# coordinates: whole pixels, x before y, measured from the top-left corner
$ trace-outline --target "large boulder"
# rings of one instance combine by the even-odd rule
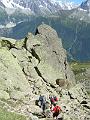
[[[26,39],[26,48],[33,56],[34,57],[38,60],[38,65],[34,67],[37,73],[45,82],[49,83],[54,86],[56,85],[56,81],[57,79],[61,79],[69,81],[68,83],[70,83],[67,85],[71,85],[75,84],[75,79],[73,73],[71,71],[66,59],[66,51],[63,49],[61,40],[58,36],[55,30],[50,27],[50,26],[44,24],[40,25],[37,29],[35,34],[36,34],[35,36],[31,34],[28,34],[27,38]]]
[[[50,27],[44,24],[37,28],[35,35],[34,35],[31,33],[29,33],[25,39],[18,41],[16,41],[14,47],[11,48],[10,51],[14,58],[17,58],[17,61],[21,68],[27,80],[28,80],[31,87],[32,91],[34,94],[38,94],[47,92],[47,95],[52,93],[57,94],[57,93],[55,90],[53,93],[53,88],[57,87],[58,86],[65,88],[69,88],[69,87],[74,85],[75,83],[75,79],[73,74],[72,71],[71,71],[66,59],[66,51],[63,49],[61,40],[58,36],[55,30],[54,30]],[[59,79],[59,84],[57,84],[57,79]],[[65,84],[61,84],[63,79],[64,83]],[[42,87],[43,85],[43,89]]]

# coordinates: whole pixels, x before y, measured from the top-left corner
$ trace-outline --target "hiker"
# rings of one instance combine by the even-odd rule
[[[52,104],[54,105],[54,108],[50,110],[53,112],[53,118],[57,117],[56,118],[56,120],[61,110],[61,107],[57,105],[57,103]]]
[[[40,95],[39,99],[40,105],[41,109],[42,107],[43,113],[45,112],[46,104],[46,97],[44,95]]]
[[[52,105],[59,100],[58,99],[56,96],[49,96],[49,98],[51,103],[51,107],[52,109]]]

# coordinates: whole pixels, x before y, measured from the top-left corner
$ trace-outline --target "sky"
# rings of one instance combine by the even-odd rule
[[[74,2],[79,4],[82,3],[83,1],[86,1],[86,0],[65,0],[65,1],[71,1],[71,2]],[[57,0],[58,2],[59,0]],[[63,2],[64,0],[62,0]],[[60,1],[61,1],[61,0]]]
[[[76,3],[81,3],[86,0],[69,0]]]

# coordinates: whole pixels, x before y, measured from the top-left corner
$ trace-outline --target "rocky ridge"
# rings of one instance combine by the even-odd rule
[[[67,62],[66,52],[63,48],[61,40],[58,36],[55,30],[50,27],[50,26],[43,24],[36,29],[35,35],[31,34],[33,33],[28,33],[28,34],[25,39],[17,41],[13,39],[7,38],[0,38],[0,71],[1,69],[0,76],[0,105],[8,109],[6,110],[17,112],[24,115],[28,116],[30,120],[38,119],[42,119],[41,110],[42,109],[35,105],[35,102],[38,98],[40,94],[44,94],[48,99],[49,94],[57,95],[60,100],[58,104],[62,107],[63,113],[61,114],[64,120],[86,120],[90,118],[90,102],[86,92],[83,86],[79,84],[77,85],[76,86],[74,75],[70,68],[68,63]]]
[[[83,2],[82,3],[80,6],[81,8],[88,11],[89,13],[90,7],[90,0],[87,0]]]

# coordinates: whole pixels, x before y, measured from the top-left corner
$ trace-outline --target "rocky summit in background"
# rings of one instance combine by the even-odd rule
[[[82,9],[87,11],[90,12],[90,0],[87,0],[83,2],[82,3],[80,6]]]
[[[90,101],[88,96],[82,84],[76,84],[74,75],[70,68],[68,63],[67,60],[66,52],[62,45],[61,39],[57,35],[56,31],[49,26],[45,24],[41,24],[36,30],[35,35],[31,34],[33,33],[28,33],[28,35],[24,39],[17,41],[13,39],[9,38],[3,38],[5,37],[0,38],[0,105],[7,109],[8,111],[15,112],[22,114],[28,117],[29,120],[38,120],[40,119],[45,120],[48,118],[42,118],[42,111],[40,107],[35,104],[35,101],[39,99],[40,94],[46,95],[47,99],[49,95],[54,95],[58,96],[59,100],[58,104],[61,106],[63,113],[60,113],[64,120],[86,120],[90,119]]]

